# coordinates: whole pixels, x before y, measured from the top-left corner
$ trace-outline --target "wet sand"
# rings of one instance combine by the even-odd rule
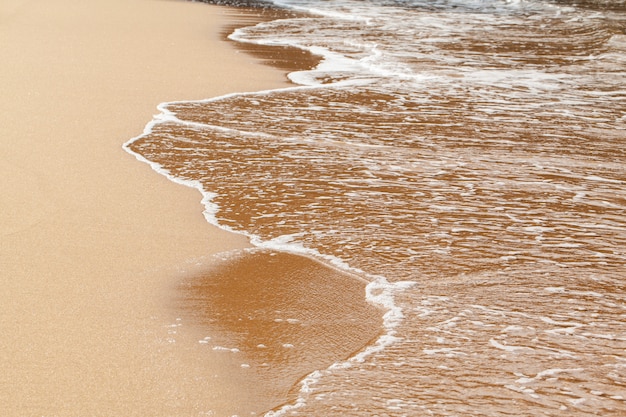
[[[0,7],[0,81],[3,89],[0,98],[0,195],[0,414],[4,416],[121,416],[222,415],[257,412],[275,405],[276,398],[259,399],[244,390],[256,381],[243,374],[230,372],[233,364],[220,353],[207,350],[196,338],[203,328],[201,321],[189,324],[176,300],[182,278],[203,269],[213,253],[249,247],[247,239],[210,227],[203,218],[199,192],[170,182],[123,151],[121,144],[139,133],[155,112],[158,102],[180,99],[198,99],[232,92],[274,88],[285,84],[284,74],[259,63],[220,40],[222,25],[236,23],[238,11],[206,4],[152,0],[45,1],[5,0]]]

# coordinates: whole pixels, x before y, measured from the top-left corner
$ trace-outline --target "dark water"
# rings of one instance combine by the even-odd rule
[[[238,30],[232,38],[251,43],[298,46],[325,58],[316,69],[290,74],[299,87],[190,102],[168,103],[148,133],[128,146],[174,177],[201,183],[213,221],[227,228],[246,233],[259,246],[310,254],[358,272],[371,282],[367,297],[389,309],[382,338],[351,359],[320,370],[304,380],[298,400],[271,415],[391,415],[624,415],[626,411],[626,150],[626,8],[623,2],[459,1],[292,1],[278,2],[304,14]]]

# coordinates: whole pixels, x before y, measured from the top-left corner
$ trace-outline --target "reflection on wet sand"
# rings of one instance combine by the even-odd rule
[[[276,405],[295,394],[292,390],[298,381],[314,370],[326,368],[338,360],[350,357],[379,336],[382,328],[381,310],[365,301],[365,281],[304,256],[278,252],[257,250],[226,254],[212,262],[210,267],[185,279],[179,290],[180,297],[178,308],[184,311],[183,320],[197,330],[200,343],[215,351],[221,351],[230,356],[230,361],[239,362],[247,379],[246,385],[254,385],[263,392],[261,397]]]

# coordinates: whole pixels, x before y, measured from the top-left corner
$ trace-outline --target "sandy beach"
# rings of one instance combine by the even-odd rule
[[[287,11],[257,12],[182,0],[0,0],[0,417],[154,417],[335,416],[508,414],[585,416],[624,414],[624,321],[626,257],[624,131],[624,12],[595,3],[580,8],[572,2],[443,2],[433,9],[419,2],[310,2],[292,2],[299,18],[269,22]],[[310,87],[293,89],[284,73],[316,66],[317,57],[301,51],[304,45],[325,56],[324,65],[291,77]],[[224,40],[229,30],[261,21],[268,23],[235,33],[247,46]],[[250,238],[213,227],[207,218]]]
[[[2,87],[0,102],[0,171],[2,175],[0,209],[0,414],[4,416],[122,416],[196,415],[211,408],[219,415],[220,407],[246,401],[230,380],[213,378],[222,363],[220,358],[195,349],[197,342],[188,349],[173,337],[177,316],[168,306],[173,274],[184,272],[186,265],[204,255],[249,245],[246,240],[210,227],[203,218],[199,192],[170,182],[122,150],[122,143],[138,134],[156,111],[155,106],[163,100],[204,98],[230,92],[279,86],[284,83],[284,75],[233,49],[220,40],[220,27],[237,19],[229,9],[197,3],[151,0],[46,1],[4,0],[0,6],[0,80]]]

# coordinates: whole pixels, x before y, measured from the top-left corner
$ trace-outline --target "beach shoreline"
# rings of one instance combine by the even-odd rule
[[[251,244],[246,237],[211,226],[204,218],[200,192],[174,183],[124,151],[121,145],[139,135],[164,100],[199,100],[235,92],[266,90],[290,86],[284,71],[263,64],[264,58],[241,52],[223,39],[223,28],[254,21],[254,11],[185,1],[133,0],[99,0],[80,5],[69,0],[37,1],[9,0],[0,7],[0,52],[10,64],[0,68],[0,78],[5,89],[0,103],[2,195],[0,206],[0,277],[2,281],[0,324],[4,335],[0,340],[0,414],[7,416],[91,416],[258,415],[294,398],[299,387],[293,385],[311,371],[347,357],[380,331],[380,312],[364,300],[364,282],[301,256],[287,263],[286,274],[263,290],[270,293],[304,270],[314,284],[339,285],[350,310],[351,297],[361,310],[360,326],[374,326],[351,340],[337,336],[336,342],[347,341],[337,352],[326,351],[313,362],[286,362],[271,373],[254,371],[255,354],[209,343],[211,336],[235,342],[238,334],[231,328],[212,325],[188,297],[191,281],[211,285],[211,271],[222,268],[249,268]],[[329,320],[350,318],[336,314],[331,303],[318,308],[313,304],[327,288],[296,290],[310,313]],[[276,311],[290,295],[266,298],[265,310]],[[263,262],[292,256],[265,252]],[[316,353],[314,344],[304,350],[297,346],[289,352]],[[283,342],[263,352],[281,352],[289,343]],[[233,302],[256,294],[231,293]],[[227,278],[220,291],[230,291]],[[232,255],[238,262],[223,262]]]
[[[621,142],[626,112],[621,87],[626,43],[619,28],[625,14],[564,2],[455,2],[431,8],[420,3],[280,1],[315,14],[303,19],[267,21],[283,11],[240,9],[182,0],[3,0],[0,5],[0,175],[0,417],[136,416],[280,416],[468,414],[545,414],[583,416],[599,412],[620,413],[626,404],[622,394],[625,344],[623,320],[626,230],[623,223],[625,174]],[[309,72],[287,73],[316,65],[318,57],[300,50],[302,44],[323,55],[322,65]],[[260,21],[268,24],[237,31],[232,37],[248,44],[226,42],[225,32]]]
[[[185,328],[183,332],[192,344],[196,342],[220,355],[220,359],[230,365],[215,378],[238,382],[237,415],[279,410],[302,402],[301,391],[318,379],[310,376],[335,365],[347,366],[352,357],[376,342],[383,334],[383,310],[366,297],[368,280],[352,271],[337,267],[326,259],[285,248],[268,250],[260,241],[261,248],[238,248],[197,259],[180,274],[171,274],[182,278],[177,287],[171,290],[175,301],[173,308],[178,311]],[[285,77],[286,84],[263,90],[261,94],[295,87],[286,77],[289,72],[312,69],[322,58],[299,48],[250,44],[230,41],[226,33],[237,28],[271,20],[295,17],[293,12],[275,9],[238,8],[229,11],[237,17],[236,22],[222,27],[222,39],[235,49],[254,59],[254,65],[262,64],[279,70]],[[213,190],[197,179],[189,179],[142,152],[140,143],[164,123],[170,125],[177,117],[169,108],[180,103],[218,102],[225,97],[249,94],[238,90],[230,94],[198,100],[190,100],[162,103],[158,107],[161,112],[146,127],[143,134],[128,141],[123,148],[173,182],[198,189],[203,196],[204,214],[209,223],[221,226],[219,207],[214,207]],[[178,129],[171,124],[173,138],[182,136],[184,141],[200,140],[210,144],[211,136],[197,138],[194,133]],[[168,150],[170,143],[165,137],[158,147]],[[176,164],[191,165],[191,160],[181,159]],[[248,238],[248,231],[240,230]]]

